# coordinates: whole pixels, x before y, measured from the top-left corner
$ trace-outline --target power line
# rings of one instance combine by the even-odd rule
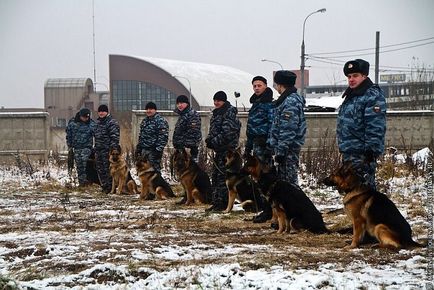
[[[367,48],[363,49],[349,50],[342,51],[328,52],[312,53],[309,55],[318,55],[337,54],[346,53],[350,52],[354,52],[365,51],[373,50],[376,48]],[[399,46],[407,44],[415,43],[434,39],[434,37],[432,37],[428,38],[411,41],[395,44],[388,45],[382,46],[379,48],[384,48],[396,46]]]
[[[382,53],[398,51],[422,46],[432,44],[434,43],[434,41],[431,41],[426,43],[415,45],[399,48],[387,50],[380,51],[380,53]],[[359,56],[371,55],[375,54],[375,52],[371,52],[369,53],[354,54],[344,55],[336,55],[330,56],[333,58],[345,58]],[[331,57],[322,57],[318,56],[317,58],[329,59]],[[308,56],[314,56],[316,55],[309,54],[305,54]]]

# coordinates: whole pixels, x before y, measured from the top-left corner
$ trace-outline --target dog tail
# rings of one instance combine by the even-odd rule
[[[407,246],[409,247],[413,247],[418,248],[425,247],[428,245],[426,244],[422,244],[415,241],[411,239],[411,240],[407,242]]]

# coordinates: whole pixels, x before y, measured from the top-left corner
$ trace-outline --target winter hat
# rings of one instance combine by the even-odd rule
[[[86,117],[90,117],[91,112],[90,111],[88,108],[82,108],[79,112],[79,116]]]
[[[98,107],[98,112],[109,112],[108,107],[107,105],[103,104]]]
[[[356,60],[347,61],[349,62],[345,63],[343,70],[346,77],[347,75],[351,73],[360,73],[363,75],[364,75],[368,76],[369,72],[369,66],[370,66],[369,62],[366,61],[362,59],[354,59]]]
[[[157,107],[155,103],[153,102],[148,102],[145,107],[145,110],[150,109],[158,110],[157,109]]]
[[[189,104],[189,100],[187,96],[183,95],[179,95],[176,100],[177,105],[179,103],[185,103]]]
[[[213,98],[213,100],[217,100],[226,102],[227,101],[227,97],[226,93],[222,91],[217,91],[219,92],[216,92]]]
[[[267,81],[264,77],[260,76],[255,76],[252,80],[252,85],[253,83],[253,82],[257,81],[261,81],[266,84],[267,84]]]
[[[278,72],[277,70],[274,76],[274,81],[276,84],[290,86],[294,86],[296,79],[296,74],[290,71],[286,70],[279,70]]]

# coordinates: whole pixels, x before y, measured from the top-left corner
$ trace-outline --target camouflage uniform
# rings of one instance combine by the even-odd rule
[[[340,108],[337,121],[337,135],[338,145],[344,161],[352,161],[360,175],[364,177],[369,185],[375,188],[375,177],[376,163],[375,159],[384,152],[384,141],[386,129],[386,104],[384,95],[379,86],[373,84],[371,80],[367,77],[357,88],[353,89],[347,88],[344,94],[345,99]]]
[[[199,113],[197,112],[189,106],[182,111],[178,109],[174,110],[179,116],[175,127],[172,140],[174,148],[177,149],[189,148],[192,157],[197,163],[198,152],[198,148],[200,144],[202,138],[201,125],[201,119]]]
[[[109,166],[110,166],[109,159],[109,152],[111,148],[115,148],[119,147],[120,135],[120,128],[118,122],[109,115],[105,116],[107,117],[102,118],[98,118],[96,122],[95,137],[95,147],[96,163],[96,167],[101,183],[102,188],[104,192],[110,192],[112,184],[112,179],[110,175]]]
[[[136,150],[137,153],[143,156],[147,156],[148,159],[151,163],[156,171],[161,171],[161,160],[164,149],[168,141],[168,132],[169,130],[168,123],[160,114],[156,113],[150,117],[146,116],[142,121],[140,125],[140,130],[138,142]]]
[[[68,123],[66,130],[66,139],[68,148],[74,150],[74,161],[76,165],[78,180],[80,185],[86,185],[88,182],[86,172],[86,164],[91,153],[93,145],[93,136],[95,127],[95,123],[91,118],[86,122],[84,122],[80,119],[79,112],[78,112],[75,117],[71,119]]]
[[[241,124],[237,117],[237,109],[230,104],[227,100],[222,107],[214,109],[210,122],[210,126],[209,133],[205,141],[208,148],[213,150],[215,153],[213,160],[212,185],[213,190],[212,199],[212,204],[226,207],[228,200],[228,191],[225,182],[225,158],[228,150],[231,149],[233,150],[237,148],[240,134]]]
[[[295,86],[284,91],[278,99],[273,102],[274,108],[274,119],[270,131],[268,142],[274,153],[275,159],[279,164],[277,168],[279,178],[297,185],[298,183],[299,156],[302,145],[304,144],[306,131],[306,123],[303,109],[305,104],[304,98],[297,94]]]
[[[244,152],[250,154],[253,149],[253,154],[257,157],[264,163],[271,163],[271,153],[267,149],[266,143],[271,125],[273,120],[273,108],[272,103],[273,91],[267,87],[265,91],[260,95],[253,94],[249,102],[253,105],[249,111],[247,125],[246,134],[247,138]]]

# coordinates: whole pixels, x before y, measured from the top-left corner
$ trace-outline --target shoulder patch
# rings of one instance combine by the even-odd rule
[[[292,113],[288,111],[284,111],[286,112],[283,112],[283,118],[287,120],[289,120],[291,117]]]

